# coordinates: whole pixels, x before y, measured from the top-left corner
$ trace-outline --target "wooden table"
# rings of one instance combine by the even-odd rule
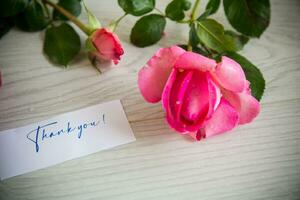
[[[4,75],[4,85],[0,90],[0,130],[13,128],[40,121],[61,113],[116,99],[121,99],[137,141],[133,143],[54,166],[6,180],[0,183],[0,199],[37,199],[53,199],[57,200],[66,199],[78,200],[93,199],[211,199],[300,199],[300,95],[299,86],[300,72],[299,68],[300,58],[299,48],[300,44],[300,0],[280,1],[282,0],[272,0],[272,18],[270,27],[259,40],[253,39],[242,52],[262,70],[266,79],[266,91],[261,103],[262,111],[259,117],[251,124],[242,126],[227,134],[198,142],[193,141],[170,130],[164,120],[164,114],[160,104],[152,105],[145,102],[140,95],[136,84],[137,72],[158,48],[187,42],[187,27],[168,21],[165,37],[156,45],[141,49],[129,44],[129,32],[136,19],[135,17],[126,17],[121,23],[116,32],[121,38],[126,53],[119,65],[100,76],[89,63],[84,52],[80,54],[67,70],[56,67],[49,63],[41,53],[43,33],[25,33],[14,29],[0,41],[0,68]],[[117,5],[117,1],[104,1],[88,0],[87,4],[104,25],[122,15],[122,11]],[[214,17],[223,22],[225,22],[223,9]],[[162,10],[168,1],[157,1]],[[82,42],[86,38],[82,34]],[[85,21],[85,15],[80,16]]]

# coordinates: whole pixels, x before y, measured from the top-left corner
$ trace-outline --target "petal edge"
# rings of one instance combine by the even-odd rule
[[[155,103],[160,101],[163,90],[175,62],[178,57],[186,51],[181,48],[176,46],[173,46],[169,48],[163,48],[159,49],[156,53],[138,73],[138,85],[141,93],[145,100],[151,103]]]

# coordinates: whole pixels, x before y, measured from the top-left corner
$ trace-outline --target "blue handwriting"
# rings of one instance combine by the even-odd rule
[[[35,151],[38,153],[39,152],[41,143],[45,142],[50,139],[56,138],[56,137],[68,134],[69,135],[77,133],[76,134],[78,139],[82,138],[84,131],[90,128],[98,126],[101,121],[104,125],[105,123],[105,115],[103,114],[101,120],[88,122],[84,122],[76,125],[72,125],[71,122],[67,122],[64,128],[57,130],[53,131],[49,131],[49,127],[53,130],[53,127],[59,123],[56,121],[42,125],[38,125],[37,128],[31,131],[27,134],[27,139],[34,143],[35,147]]]

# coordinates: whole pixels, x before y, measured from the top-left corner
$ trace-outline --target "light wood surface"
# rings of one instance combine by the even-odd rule
[[[270,27],[259,40],[253,38],[242,52],[262,70],[266,79],[266,91],[261,103],[262,111],[259,117],[251,124],[242,126],[229,133],[203,141],[195,142],[170,130],[164,120],[164,115],[160,104],[151,105],[145,102],[139,94],[136,82],[137,72],[157,49],[176,43],[185,43],[187,38],[187,27],[168,21],[165,37],[156,45],[141,49],[129,44],[129,32],[136,19],[135,17],[126,17],[121,23],[116,32],[120,36],[126,53],[118,66],[99,76],[89,63],[83,51],[67,70],[52,66],[41,53],[43,33],[25,33],[14,29],[0,41],[0,68],[4,75],[4,85],[0,90],[0,130],[13,128],[40,121],[61,113],[120,98],[137,140],[133,143],[78,159],[45,169],[6,180],[0,183],[0,199],[9,200],[18,199],[51,200],[70,199],[74,200],[101,199],[228,199],[300,199],[300,72],[299,68],[300,58],[300,0],[283,1],[272,0],[272,18]],[[87,0],[87,4],[104,25],[122,15],[122,11],[117,5],[117,1],[107,1]],[[225,22],[222,8],[214,18]],[[157,1],[157,7],[163,9],[167,1]],[[80,17],[85,21],[85,15]]]

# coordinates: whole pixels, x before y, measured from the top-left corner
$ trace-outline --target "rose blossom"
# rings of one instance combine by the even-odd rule
[[[96,49],[96,54],[100,60],[108,61],[113,60],[114,64],[118,64],[119,61],[124,52],[120,42],[117,36],[117,35],[105,28],[100,28],[95,31],[91,36],[91,41],[93,45]]]
[[[198,140],[225,132],[231,130],[239,124],[243,124],[251,122],[258,114],[260,110],[260,103],[250,94],[249,82],[246,80],[245,75],[240,65],[230,58],[223,56],[221,62],[217,63],[213,60],[204,56],[191,52],[186,51],[176,45],[171,47],[159,49],[156,53],[139,72],[138,77],[138,83],[141,93],[145,100],[151,103],[162,101],[163,108],[166,113],[166,118],[169,125],[177,131],[183,134],[188,134]]]

